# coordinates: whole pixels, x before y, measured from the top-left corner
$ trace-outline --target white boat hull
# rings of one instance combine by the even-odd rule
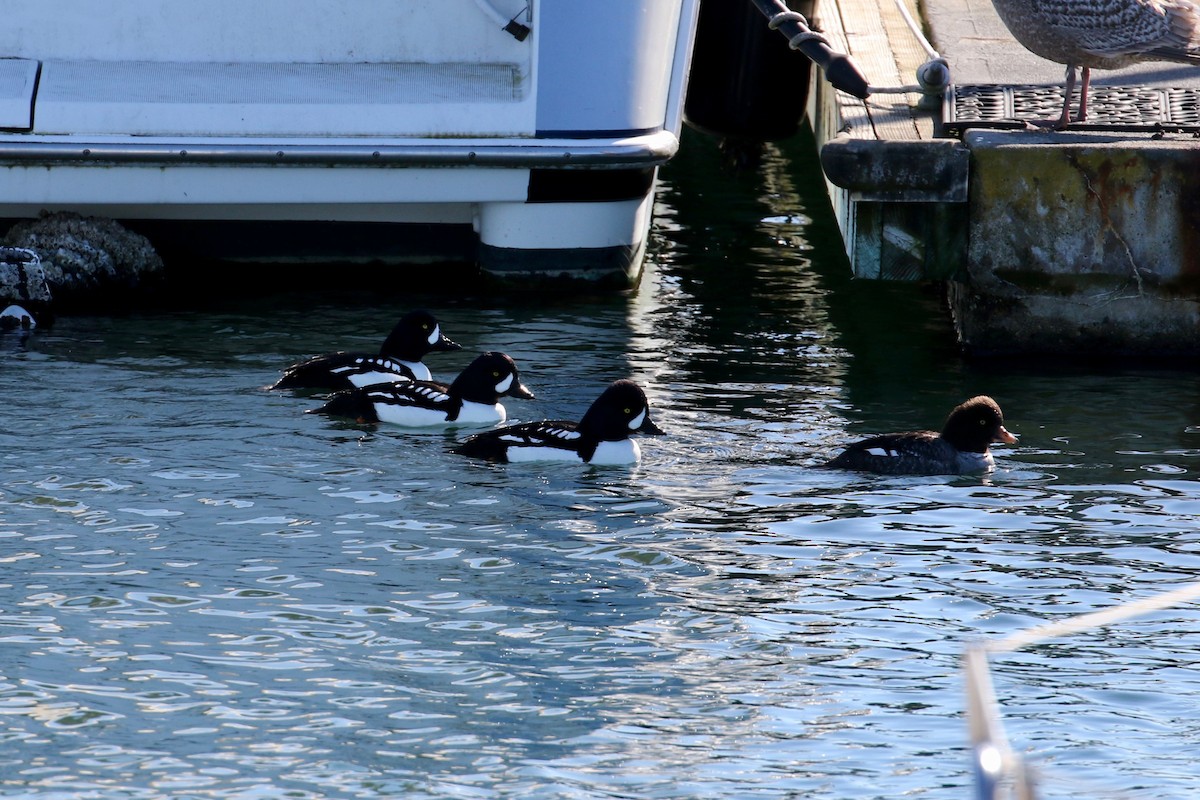
[[[615,270],[626,280],[637,278],[650,220],[656,171],[678,148],[681,108],[697,0],[615,0],[585,4],[556,0],[414,0],[357,4],[353,15],[335,0],[262,0],[251,10],[237,0],[196,0],[203,9],[166,7],[148,15],[140,4],[92,0],[44,0],[22,5],[0,33],[0,49],[13,57],[0,64],[0,218],[13,220],[66,210],[127,221],[339,222],[471,226],[483,268],[509,276],[552,273],[595,279]],[[499,29],[482,9],[528,21],[531,34],[523,41]]]

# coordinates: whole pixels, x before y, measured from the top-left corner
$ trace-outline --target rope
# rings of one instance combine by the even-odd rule
[[[799,49],[800,45],[808,41],[815,41],[831,47],[829,40],[821,33],[807,29],[808,20],[802,15],[791,10],[779,12],[768,19],[768,28],[775,31],[782,25],[789,22],[799,23],[805,29],[790,38],[789,45],[791,49]]]
[[[899,93],[918,92],[928,96],[921,104],[935,102],[935,98],[943,94],[950,83],[950,75],[948,62],[934,48],[925,36],[921,27],[909,12],[906,0],[895,0],[896,6],[909,30],[927,57],[927,61],[916,70],[918,85],[914,86],[880,88],[872,87],[872,93]]]
[[[788,10],[779,12],[771,16],[768,21],[768,26],[770,30],[777,30],[779,26],[787,22],[798,22],[807,25],[807,21],[805,17],[797,12]]]
[[[922,29],[911,15],[907,6],[906,0],[895,0],[896,5],[902,16],[906,24],[930,60],[941,59],[940,55],[932,46],[925,36]]]
[[[872,85],[871,90],[872,94],[896,94],[921,93],[926,90],[923,86],[916,84],[909,84],[900,86],[880,87]]]

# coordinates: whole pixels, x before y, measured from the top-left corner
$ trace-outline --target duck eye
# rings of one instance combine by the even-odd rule
[[[628,407],[627,406],[624,410],[624,414],[628,415],[632,413],[632,409]]]
[[[981,426],[983,426],[987,424],[987,420],[985,419],[980,419],[979,422]]]
[[[500,377],[500,374],[502,374],[498,371],[493,371],[493,376],[496,377]]]

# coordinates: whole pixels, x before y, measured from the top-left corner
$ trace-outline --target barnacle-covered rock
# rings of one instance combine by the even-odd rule
[[[19,222],[10,229],[4,239],[5,244],[34,251],[40,256],[42,270],[57,305],[87,307],[151,287],[160,281],[163,268],[162,260],[146,238],[128,230],[113,220],[101,217],[88,217],[66,212],[54,212],[33,220]]]
[[[6,304],[13,303],[50,302],[51,294],[40,259],[36,252],[25,248],[0,246],[0,303]]]
[[[28,330],[35,326],[38,320],[46,323],[50,318],[49,310],[52,296],[37,252],[23,248],[0,246],[0,309],[0,331],[17,329]]]

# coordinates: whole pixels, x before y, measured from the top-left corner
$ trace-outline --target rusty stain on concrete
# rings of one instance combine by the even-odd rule
[[[1200,355],[1200,157],[1193,139],[1124,134],[969,131],[964,140],[971,151],[970,201],[970,237],[965,278],[952,286],[951,304],[964,346],[971,352],[996,354],[1037,352],[1082,355]]]

